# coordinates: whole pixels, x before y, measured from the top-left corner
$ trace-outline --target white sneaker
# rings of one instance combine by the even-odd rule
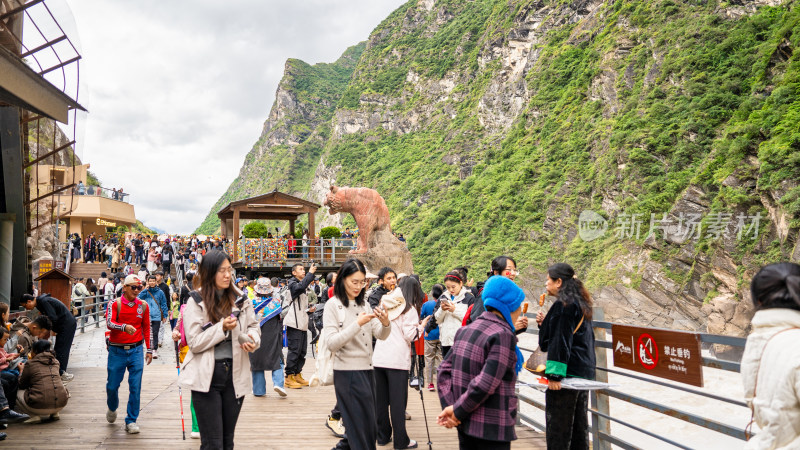
[[[61,378],[62,382],[69,382],[73,380],[74,376],[75,375],[65,372],[63,374],[62,372]]]
[[[126,424],[125,428],[127,433],[130,434],[138,434],[140,431],[139,426],[134,422],[135,423],[130,423]]]
[[[154,359],[158,359],[158,355],[157,351],[153,351],[152,354],[152,358]]]
[[[60,416],[59,413],[55,413],[50,415],[50,419],[54,421],[59,420],[60,420]]]
[[[194,439],[200,439],[200,434],[201,433],[192,431],[190,435],[191,438]]]
[[[281,397],[286,397],[287,395],[287,394],[284,388],[278,386],[274,386],[274,391],[278,393],[280,396]]]
[[[106,414],[106,418],[108,422],[109,423],[113,423],[116,421],[117,417],[117,413],[116,411],[108,410]]]

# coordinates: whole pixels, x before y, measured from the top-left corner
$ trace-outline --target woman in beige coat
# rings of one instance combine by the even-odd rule
[[[260,343],[260,329],[254,313],[252,302],[236,291],[231,281],[232,269],[228,255],[220,251],[210,251],[205,256],[199,268],[199,290],[192,292],[183,313],[184,331],[189,349],[184,361],[179,379],[180,386],[191,390],[201,439],[201,449],[232,449],[235,427],[244,397],[252,388],[249,358],[247,354],[258,348]]]

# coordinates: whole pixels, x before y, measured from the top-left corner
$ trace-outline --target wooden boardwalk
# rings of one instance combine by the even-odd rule
[[[117,422],[109,425],[105,420],[106,404],[105,387],[107,370],[103,367],[77,367],[72,370],[76,378],[68,385],[71,395],[68,405],[60,414],[62,420],[33,425],[20,424],[10,425],[7,430],[8,438],[0,444],[4,448],[66,449],[113,448],[135,449],[139,448],[162,449],[199,448],[200,441],[190,439],[191,418],[189,408],[189,392],[183,391],[183,402],[186,427],[186,441],[181,440],[181,429],[176,368],[165,365],[150,365],[144,371],[140,416],[138,422],[142,432],[137,435],[127,435],[124,430],[124,420],[127,397],[127,376],[120,390],[120,404]],[[272,390],[262,399],[247,395],[237,426],[235,440],[236,448],[283,449],[331,449],[338,441],[324,425],[328,412],[335,402],[333,386],[289,391],[288,399],[280,399]],[[424,397],[434,449],[458,449],[456,431],[435,425],[435,417],[441,410],[436,393],[425,390]],[[421,449],[428,448],[422,406],[418,391],[410,390],[407,410],[413,417],[407,424],[410,438],[418,441]],[[512,444],[512,448],[524,449],[545,448],[544,435],[521,426],[518,430],[519,439]],[[309,359],[305,367],[313,371],[313,360]]]

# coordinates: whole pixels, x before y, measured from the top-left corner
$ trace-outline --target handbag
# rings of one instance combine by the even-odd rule
[[[328,341],[330,337],[330,331],[326,329],[322,330],[318,344],[318,349],[315,363],[316,367],[316,371],[309,380],[309,386],[324,386],[333,384],[333,368],[334,356],[328,347]],[[327,302],[335,302],[330,306],[335,307],[335,311],[338,323],[339,330],[342,329],[345,318],[345,313],[343,304],[335,296]]]
[[[547,352],[540,349],[542,348],[538,348],[532,352],[532,353],[524,364],[524,368],[535,375],[543,376],[545,374],[547,359]],[[584,321],[584,315],[582,317],[572,334],[574,335],[578,330]]]

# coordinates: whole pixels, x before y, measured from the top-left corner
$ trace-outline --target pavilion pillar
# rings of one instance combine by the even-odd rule
[[[294,236],[295,232],[295,220],[297,219],[290,219],[290,235],[293,236]]]
[[[315,259],[315,248],[316,250],[315,241],[316,237],[315,226],[315,215],[314,211],[309,211],[308,216],[309,243],[310,248],[310,252],[309,252],[311,259]]]
[[[239,208],[235,206],[233,214],[233,238],[232,243],[233,241],[233,261],[236,262],[239,260],[238,255],[238,243],[240,231],[239,230],[239,219],[240,215]]]

